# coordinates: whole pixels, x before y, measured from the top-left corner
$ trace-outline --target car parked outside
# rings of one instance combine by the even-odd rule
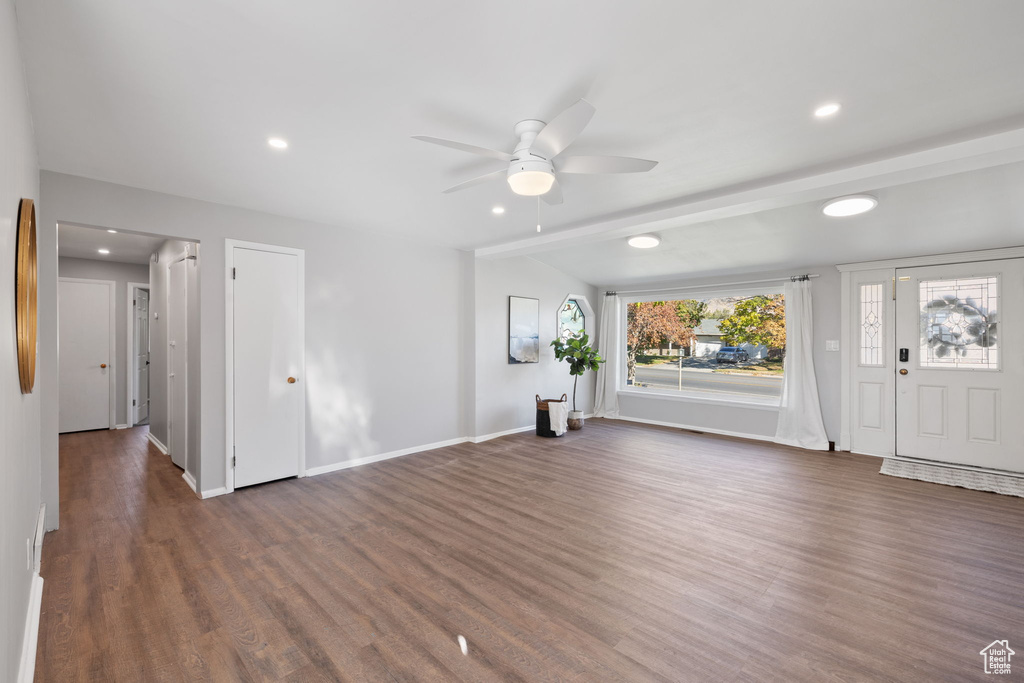
[[[749,354],[744,350],[738,347],[723,347],[716,353],[716,363],[737,363],[749,360]]]

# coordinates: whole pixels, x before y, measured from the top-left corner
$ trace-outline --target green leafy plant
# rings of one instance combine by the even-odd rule
[[[554,347],[555,360],[566,360],[569,364],[570,374],[574,376],[573,399],[573,411],[576,411],[576,389],[579,376],[583,375],[588,370],[597,371],[600,363],[606,362],[589,344],[589,336],[583,331],[579,336],[571,336],[567,339],[556,338],[550,345]]]

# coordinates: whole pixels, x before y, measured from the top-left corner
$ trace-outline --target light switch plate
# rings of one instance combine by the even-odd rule
[[[839,351],[840,349],[839,344],[839,340],[826,340],[825,345],[825,351]]]

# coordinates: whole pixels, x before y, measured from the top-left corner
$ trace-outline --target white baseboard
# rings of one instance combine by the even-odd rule
[[[422,452],[464,443],[468,440],[465,436],[454,439],[403,449],[329,465],[310,468],[305,471],[305,476],[315,476],[368,464],[415,453]]]
[[[469,442],[476,444],[504,436],[529,431],[535,429],[535,425],[528,425],[525,426],[488,434],[468,438]]]
[[[17,683],[33,683],[34,673],[43,588],[43,579],[36,572],[32,577],[31,582],[28,607],[26,617],[21,656],[18,675]]]
[[[150,431],[147,435],[148,439],[162,454],[167,455],[168,451],[167,447],[158,440]]]
[[[196,481],[193,475],[185,470],[182,477],[193,491],[198,494],[197,488]]]
[[[621,415],[615,419],[633,422],[681,429],[720,435],[774,443],[774,436],[760,435],[723,430],[691,425],[643,419],[642,418],[626,417]]]
[[[215,489],[205,490],[199,493],[199,495],[202,499],[206,499],[215,497],[226,494],[230,492],[226,487],[220,487]]]

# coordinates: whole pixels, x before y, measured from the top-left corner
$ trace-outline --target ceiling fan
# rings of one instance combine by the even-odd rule
[[[548,204],[561,204],[562,194],[556,174],[601,174],[646,172],[654,168],[659,162],[635,158],[611,156],[560,156],[589,123],[596,109],[582,98],[547,123],[531,119],[520,121],[513,129],[519,140],[512,154],[496,150],[429,136],[412,136],[416,139],[507,162],[508,166],[450,187],[444,193],[453,192],[505,177],[514,193],[525,196],[541,196]]]

